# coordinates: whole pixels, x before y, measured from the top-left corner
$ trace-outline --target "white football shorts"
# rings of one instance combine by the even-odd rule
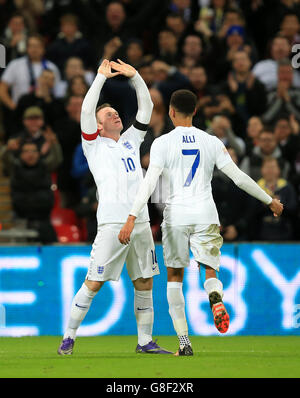
[[[133,281],[139,278],[149,278],[160,273],[156,258],[155,249],[152,233],[149,222],[136,224],[131,235],[130,244],[124,245],[119,242],[118,236],[123,224],[103,224],[98,226],[98,231],[92,247],[89,268],[85,279],[93,281],[118,281],[125,262],[129,276]]]
[[[189,266],[190,260],[190,248],[196,261],[202,264],[209,266],[219,272],[220,260],[220,249],[223,243],[223,239],[221,235],[219,226],[215,224],[209,225],[191,225],[187,226],[177,225],[170,225],[163,222],[162,225],[162,239],[164,262],[167,267],[178,268],[184,268]]]

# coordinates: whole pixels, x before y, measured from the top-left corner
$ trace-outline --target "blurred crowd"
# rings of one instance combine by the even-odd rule
[[[105,58],[112,60],[119,58],[135,67],[144,79],[150,91],[154,107],[150,125],[141,148],[141,162],[144,169],[148,168],[150,147],[155,138],[172,130],[172,125],[168,116],[168,105],[172,91],[185,88],[193,91],[198,99],[194,125],[220,138],[228,149],[234,161],[269,194],[280,199],[285,207],[281,217],[275,218],[267,207],[240,190],[222,172],[215,171],[212,186],[213,194],[219,213],[223,238],[226,242],[247,240],[282,241],[299,239],[300,151],[300,71],[292,67],[293,45],[300,44],[300,0],[88,0],[0,0],[0,41],[6,48],[6,68],[0,70],[0,115],[1,159],[4,175],[11,179],[11,196],[15,217],[26,220],[28,228],[35,228],[39,233],[39,242],[50,243],[58,241],[58,232],[52,217],[61,209],[73,211],[78,228],[84,228],[81,240],[91,242],[95,237],[97,203],[96,188],[81,147],[80,116],[82,101],[97,72],[98,64]],[[126,129],[134,120],[137,109],[136,93],[127,78],[120,76],[107,81],[102,91],[99,103],[107,102],[117,109]],[[155,240],[159,241],[163,204],[149,203],[152,230]]]

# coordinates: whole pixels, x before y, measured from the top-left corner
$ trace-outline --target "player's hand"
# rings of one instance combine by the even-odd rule
[[[119,59],[118,58],[118,62],[112,61],[110,63],[111,67],[115,70],[119,72],[121,74],[129,78],[132,78],[136,73],[136,69],[130,65],[125,63]]]
[[[103,74],[106,78],[110,78],[116,76],[120,74],[120,72],[113,72],[111,71],[111,67],[110,62],[106,59],[104,59],[98,69],[98,73],[99,73]]]
[[[130,237],[135,223],[135,217],[133,216],[129,216],[126,223],[125,223],[118,236],[120,243],[123,244],[127,245],[130,241]]]
[[[271,211],[272,211],[274,216],[277,217],[281,215],[283,210],[283,205],[280,201],[280,200],[274,198],[270,204],[269,207]]]

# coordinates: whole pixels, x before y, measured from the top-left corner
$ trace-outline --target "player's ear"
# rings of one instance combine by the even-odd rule
[[[169,106],[169,114],[170,118],[174,118],[175,116],[175,112],[174,108],[171,107],[173,106]]]
[[[97,128],[99,132],[100,134],[103,129],[103,126],[98,120],[97,124]]]

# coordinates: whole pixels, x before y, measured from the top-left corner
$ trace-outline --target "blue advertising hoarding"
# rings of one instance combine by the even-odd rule
[[[42,247],[0,247],[0,336],[45,335],[61,335],[65,329],[73,297],[84,281],[89,262],[90,246],[46,246]],[[300,244],[244,244],[225,244],[222,248],[220,278],[224,285],[224,302],[228,310],[231,321],[228,335],[300,335]],[[133,286],[124,268],[119,282],[107,282],[95,298],[88,314],[80,327],[78,335],[85,336],[108,334],[121,335],[136,334],[136,326],[133,308]],[[190,265],[185,271],[184,286],[187,319],[190,335],[219,335],[214,325],[206,294],[201,283],[197,265],[191,254]],[[156,245],[156,252],[161,274],[154,278],[154,335],[173,335],[174,331],[168,308],[166,293],[167,280],[161,245]]]

